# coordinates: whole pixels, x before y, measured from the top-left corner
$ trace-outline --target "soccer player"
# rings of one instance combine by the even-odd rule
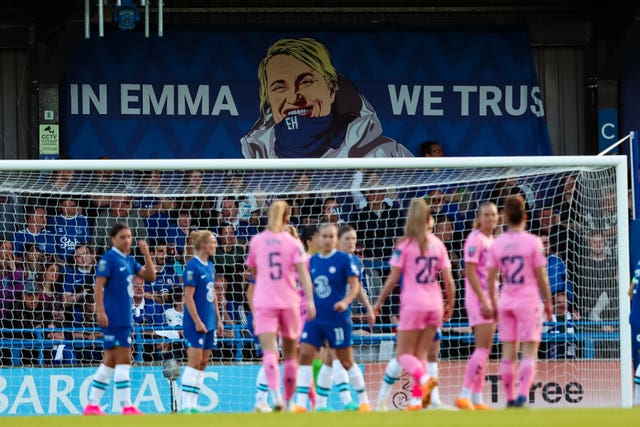
[[[341,364],[335,350],[326,347],[323,356],[323,362],[320,367],[317,377],[317,383],[330,386],[322,388],[322,395],[319,393],[317,408],[319,409],[327,407],[327,396],[332,384],[337,387],[342,405],[345,409],[352,410],[369,411],[371,408],[367,393],[358,394],[359,400],[359,405],[353,402],[349,385],[349,374]],[[363,265],[359,257],[354,255],[357,241],[357,235],[355,229],[348,225],[343,225],[338,230],[338,245],[337,249],[350,255],[359,273],[360,289],[357,297],[364,309],[366,314],[364,316],[371,329],[375,323],[375,315],[364,286],[366,280]]]
[[[468,236],[464,245],[465,279],[465,306],[470,326],[474,331],[475,349],[467,364],[461,393],[454,403],[457,408],[467,410],[487,410],[491,408],[483,403],[482,394],[487,362],[490,354],[496,327],[495,318],[495,309],[487,291],[487,262],[488,252],[493,242],[493,232],[497,225],[498,219],[498,212],[495,204],[488,202],[482,204],[479,208],[473,231]]]
[[[412,376],[414,382],[413,393],[406,409],[413,412],[429,405],[432,391],[438,384],[438,378],[429,376],[421,359],[424,355],[424,349],[434,341],[436,330],[442,326],[443,321],[450,318],[454,306],[455,290],[451,269],[451,265],[446,248],[442,242],[428,230],[434,226],[429,207],[424,199],[414,198],[411,202],[407,217],[404,237],[397,246],[390,263],[392,268],[379,297],[374,306],[375,313],[380,313],[383,303],[402,277],[402,286],[400,300],[400,316],[397,335],[397,351],[399,364]],[[438,281],[438,272],[444,282],[446,301],[443,305],[442,289]]]
[[[336,354],[342,365],[347,371],[350,382],[364,403],[358,408],[365,413],[372,409],[366,400],[366,391],[362,372],[354,361],[351,343],[352,324],[350,304],[360,291],[359,272],[350,255],[336,250],[337,236],[337,227],[333,224],[324,224],[319,229],[320,252],[311,257],[310,264],[311,277],[314,285],[314,299],[317,309],[316,318],[308,320],[305,324],[300,346],[300,367],[297,382],[295,403],[292,407],[293,412],[306,412],[309,389],[312,383],[312,363],[314,356],[327,340],[330,349],[336,349]],[[316,410],[327,410],[326,402],[331,386],[331,381],[322,381],[328,378],[318,374]]]
[[[388,410],[387,401],[394,385],[400,378],[402,373],[402,367],[398,361],[397,357],[393,357],[386,365],[385,372],[376,403],[376,410],[384,412]],[[437,329],[435,334],[434,341],[424,349],[424,356],[418,358],[425,363],[428,375],[434,377],[438,377],[438,361],[440,350],[441,334],[441,330]],[[439,394],[439,386],[435,386],[432,391],[430,401],[428,404],[429,408],[448,410],[453,409],[441,401]],[[433,222],[427,223],[427,231],[432,233],[433,227]],[[400,286],[402,286],[402,279],[400,279]]]
[[[258,373],[257,380],[257,385],[256,400],[254,408],[254,412],[272,412],[271,407],[267,404],[268,386],[264,367],[261,367]],[[301,298],[300,310],[301,324],[302,326],[306,322],[308,311],[308,306],[304,290],[299,285],[299,281],[296,274],[296,283],[298,292]],[[296,228],[290,224],[287,224],[283,229],[299,241],[300,239]],[[293,390],[289,389],[285,389],[284,401],[287,405],[293,396],[294,395],[290,394]],[[315,404],[314,400],[311,404]]]
[[[154,266],[147,243],[143,240],[138,241],[138,247],[145,260],[145,266],[141,266],[130,253],[132,241],[131,231],[126,223],[117,223],[110,229],[110,236],[113,247],[103,255],[98,265],[95,282],[95,302],[97,322],[103,330],[104,347],[104,358],[93,379],[89,393],[89,402],[83,411],[83,415],[105,415],[99,405],[102,397],[113,375],[116,388],[114,400],[122,405],[122,415],[138,415],[143,414],[131,402],[130,366],[132,353],[131,348],[133,279],[134,274],[148,281],[156,280]]]
[[[634,383],[634,393],[633,406],[640,406],[640,366],[637,362],[640,357],[640,296],[639,292],[640,288],[640,260],[634,268],[634,275],[632,279],[629,291],[629,295],[631,299],[631,308],[629,320],[631,325],[633,358],[635,370]]]
[[[502,346],[502,356],[499,371],[507,399],[507,407],[524,407],[536,372],[536,358],[542,332],[542,308],[548,322],[552,319],[551,299],[549,281],[546,270],[546,259],[540,238],[525,231],[527,218],[524,200],[520,194],[506,198],[504,214],[508,227],[507,231],[496,238],[490,250],[487,263],[488,269],[487,284],[493,307],[498,307],[498,324]],[[518,382],[517,398],[515,394],[515,364],[521,342],[522,344],[522,356],[518,372]],[[502,285],[498,302],[496,279],[500,271]]]
[[[209,230],[194,232],[193,241],[196,256],[187,263],[183,274],[185,311],[183,321],[183,329],[187,347],[188,366],[184,370],[181,382],[182,386],[181,397],[182,406],[181,413],[198,413],[197,404],[198,397],[204,381],[204,371],[211,356],[212,350],[215,346],[215,334],[222,336],[223,326],[216,295],[214,291],[215,275],[215,267],[209,259],[215,254],[217,244],[215,237]]]
[[[300,311],[300,296],[296,288],[295,271],[303,288],[308,302],[307,314],[309,319],[316,317],[306,255],[301,243],[283,229],[289,222],[291,213],[289,205],[284,200],[275,200],[270,207],[268,221],[268,229],[254,236],[250,241],[246,264],[255,279],[255,284],[249,284],[248,297],[254,321],[254,333],[258,335],[263,354],[263,365],[267,379],[268,387],[272,395],[273,409],[279,411],[283,409],[284,404],[280,389],[277,337],[281,335],[284,364],[284,376],[285,388],[292,390],[295,386],[297,370],[297,346],[301,328]]]

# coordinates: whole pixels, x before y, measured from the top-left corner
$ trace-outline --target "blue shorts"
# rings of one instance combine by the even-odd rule
[[[215,330],[211,330],[205,333],[198,332],[191,328],[184,328],[184,336],[186,343],[187,348],[192,347],[200,349],[212,349],[216,348],[216,343]]]
[[[351,319],[339,320],[332,322],[320,321],[314,320],[305,324],[300,342],[310,344],[320,349],[327,340],[330,348],[338,349],[350,347],[352,344],[352,335],[353,325]]]
[[[106,350],[117,347],[131,347],[132,341],[132,327],[128,326],[121,326],[119,327],[110,327],[102,328],[103,334],[103,349]]]

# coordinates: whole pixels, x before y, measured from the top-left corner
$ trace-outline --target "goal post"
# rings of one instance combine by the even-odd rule
[[[443,327],[440,358],[441,396],[450,405],[461,389],[465,363],[474,346],[463,305],[464,292],[462,247],[481,201],[495,201],[499,206],[506,195],[518,193],[526,197],[530,231],[546,237],[554,288],[567,299],[565,313],[559,310],[556,321],[545,324],[537,380],[529,395],[533,407],[631,406],[633,378],[627,290],[630,282],[627,156],[560,156],[554,157],[382,158],[342,159],[0,160],[0,299],[0,395],[0,415],[78,413],[86,400],[87,387],[101,356],[99,331],[91,314],[93,275],[98,258],[109,246],[108,227],[121,219],[130,225],[133,236],[148,239],[154,256],[164,264],[156,282],[139,284],[138,300],[134,338],[133,397],[145,412],[169,412],[173,406],[167,400],[176,374],[170,361],[185,364],[180,334],[180,276],[189,229],[210,229],[218,235],[216,292],[225,300],[226,326],[207,373],[200,405],[206,412],[252,411],[259,352],[251,335],[251,317],[244,293],[246,284],[243,268],[247,240],[266,226],[266,211],[273,200],[283,198],[293,205],[292,222],[303,235],[308,225],[327,221],[354,226],[357,232],[369,295],[375,298],[388,271],[387,261],[395,241],[402,235],[409,199],[423,196],[432,206],[436,223],[434,233],[444,240],[452,256],[458,301],[453,319]],[[362,308],[354,303],[354,346],[357,362],[363,365],[370,398],[374,402],[387,360],[394,354],[398,298],[393,296],[373,331],[363,323]],[[496,408],[505,404],[497,372],[498,345],[488,366],[485,401]],[[389,406],[401,406],[407,394],[405,377],[394,387]]]

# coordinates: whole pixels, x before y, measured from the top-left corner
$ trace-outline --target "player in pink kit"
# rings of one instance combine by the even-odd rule
[[[475,343],[475,349],[468,362],[465,373],[461,395],[455,400],[455,406],[461,409],[470,410],[487,410],[491,408],[483,403],[482,392],[485,379],[486,365],[490,354],[496,327],[494,308],[488,293],[487,278],[487,263],[488,253],[493,243],[493,233],[498,221],[498,213],[496,205],[488,202],[483,204],[479,207],[474,229],[468,236],[464,245],[465,279],[465,307],[468,315],[469,325],[473,328]]]
[[[301,330],[300,307],[301,299],[296,287],[296,270],[308,302],[307,313],[308,320],[315,318],[315,309],[310,278],[307,266],[307,257],[301,243],[283,229],[290,219],[290,206],[285,201],[279,200],[273,202],[269,210],[268,229],[253,237],[250,241],[246,264],[256,282],[249,285],[248,298],[254,318],[254,330],[259,339],[263,352],[263,365],[273,403],[273,410],[281,411],[284,405],[280,389],[277,339],[279,334],[282,339],[282,348],[284,363],[284,379],[286,394],[292,394],[295,387],[297,370],[297,345]]]
[[[254,408],[255,412],[273,412],[267,402],[268,390],[268,385],[264,367],[261,367],[258,373],[257,380],[257,387],[256,400]],[[304,289],[299,284],[299,279],[296,271],[295,276],[296,282],[296,287],[301,299],[300,308],[301,325],[303,325],[306,321],[308,313],[308,303]],[[295,227],[287,223],[282,229],[293,236],[297,240],[301,240]],[[285,387],[285,392],[283,396],[285,405],[293,398],[293,389]],[[311,388],[310,391],[310,399],[312,403],[312,406],[315,405],[315,389]],[[307,269],[308,267],[308,253],[307,255]]]
[[[502,358],[499,371],[508,402],[507,407],[524,407],[536,372],[536,358],[542,332],[542,309],[548,322],[552,314],[550,289],[543,246],[540,238],[525,231],[526,225],[526,216],[524,200],[520,195],[511,196],[506,200],[504,214],[509,230],[496,238],[489,252],[488,267],[488,286],[493,306],[497,308],[499,333],[502,346]],[[522,357],[519,368],[517,398],[515,394],[515,364],[521,341],[522,345]],[[498,302],[496,279],[500,271],[502,285]]]
[[[404,238],[400,241],[390,262],[392,268],[379,297],[374,306],[374,310],[379,314],[385,300],[402,277],[402,286],[400,300],[400,316],[397,335],[397,348],[398,360],[403,368],[412,376],[414,382],[413,395],[406,410],[419,410],[429,405],[432,389],[438,385],[438,379],[427,374],[424,363],[420,360],[425,354],[424,349],[432,343],[437,329],[442,326],[443,321],[450,318],[454,305],[455,289],[451,272],[451,265],[445,245],[427,230],[433,227],[433,220],[430,209],[424,199],[416,198],[411,201],[407,218]],[[442,289],[438,280],[438,272],[444,282],[446,301],[443,306]]]

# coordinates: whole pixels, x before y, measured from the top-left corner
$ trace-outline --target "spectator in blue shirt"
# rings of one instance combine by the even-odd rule
[[[575,342],[575,338],[576,328],[574,323],[574,319],[569,309],[568,298],[569,289],[557,289],[552,295],[553,304],[552,325],[544,327],[544,332],[551,334],[550,341],[547,348],[547,357],[551,359],[573,359],[577,357],[577,348]],[[554,337],[555,333],[559,335]]]
[[[71,197],[61,197],[58,203],[58,214],[49,219],[48,231],[53,237],[55,244],[55,249],[56,255],[62,263],[69,261],[69,257],[74,253],[76,246],[89,243],[90,239],[90,230],[87,217],[81,214],[81,209],[78,205],[78,201]]]
[[[50,322],[45,327],[49,329],[57,329],[54,331],[49,331],[46,338],[52,341],[52,347],[46,349],[44,356],[44,361],[46,365],[62,366],[69,365],[78,365],[78,360],[74,347],[68,342],[64,342],[70,340],[62,329],[61,331],[62,325],[58,322]]]
[[[167,240],[168,246],[175,248],[176,257],[181,261],[183,258],[186,242],[191,232],[196,230],[196,228],[192,226],[192,219],[190,211],[185,209],[180,209],[178,212],[178,216],[176,220],[171,222],[169,227]]]
[[[83,244],[76,247],[73,254],[72,261],[66,266],[64,279],[63,296],[66,305],[79,303],[87,292],[92,293],[93,291],[95,269],[96,261],[92,249],[88,244]]]
[[[547,269],[550,285],[550,289],[552,294],[555,292],[564,292],[567,302],[569,311],[573,314],[574,318],[579,318],[580,317],[575,304],[573,285],[567,278],[567,268],[564,260],[553,251],[553,247],[550,243],[549,235],[543,234],[540,236],[547,259]]]
[[[149,239],[168,240],[173,222],[171,216],[176,205],[175,199],[168,197],[160,197],[158,200],[158,209],[147,218],[144,219],[145,226],[147,230],[148,237]]]
[[[141,335],[144,338],[149,339],[154,337],[153,329],[148,329],[155,326],[159,328],[164,326],[164,309],[162,305],[155,302],[153,299],[145,297],[144,286],[144,280],[138,276],[134,276],[133,281],[133,303],[132,307],[133,323],[134,326],[140,326],[145,328]],[[159,360],[158,355],[162,349],[160,344],[145,343],[143,346],[143,352],[142,357],[144,361],[155,361]]]
[[[25,244],[31,243],[37,245],[40,251],[44,254],[55,255],[54,239],[46,229],[47,221],[47,214],[45,208],[35,203],[26,205],[26,225],[24,229],[18,231],[14,234],[13,247],[16,258],[21,261],[24,258]]]
[[[175,253],[173,257],[168,257],[168,247],[166,241],[160,240],[155,241],[150,241],[150,253],[155,265],[155,282],[144,282],[144,291],[145,297],[153,300],[165,308],[171,308],[171,302],[167,297],[172,291],[174,286],[180,283],[174,269]]]

